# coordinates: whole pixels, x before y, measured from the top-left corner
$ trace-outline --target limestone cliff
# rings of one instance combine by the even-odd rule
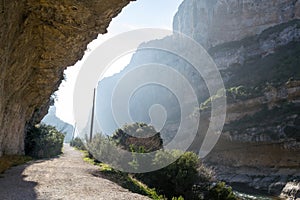
[[[228,103],[226,123],[220,140],[213,151],[206,159],[206,163],[214,167],[217,173],[218,178],[237,186],[248,186],[274,194],[278,196],[286,183],[290,181],[300,182],[299,168],[300,164],[299,154],[300,150],[299,133],[300,129],[299,120],[300,115],[299,90],[300,71],[299,67],[300,39],[300,0],[246,1],[220,0],[210,1],[204,0],[200,1],[186,0],[181,6],[174,20],[174,29],[186,33],[205,46],[219,68],[228,91],[227,96]],[[201,141],[195,143],[193,148],[197,147]],[[241,87],[245,87],[245,90],[237,91]],[[210,103],[206,101],[203,105]]]
[[[278,24],[285,23],[295,18],[300,18],[300,0],[271,0],[269,1],[259,0],[187,0],[182,3],[174,19],[174,30],[185,33],[198,41],[208,48],[220,44],[227,42],[240,40],[247,37],[262,33],[266,29]]]
[[[219,179],[231,183],[259,189],[274,194],[279,195],[286,183],[295,180],[300,181],[299,167],[300,163],[299,154],[300,150],[299,129],[300,87],[299,83],[300,79],[300,0],[295,0],[185,0],[180,7],[174,19],[174,29],[190,36],[205,47],[219,68],[227,91],[227,114],[226,123],[220,140],[213,151],[204,161],[209,165],[214,166]],[[149,63],[160,63],[171,67],[184,75],[190,82],[197,95],[201,105],[200,110],[209,108],[210,101],[204,81],[197,74],[188,64],[171,55],[157,51],[148,51],[146,55],[138,51],[133,57],[131,62],[121,73],[102,81],[99,85],[105,88],[106,93],[111,90],[121,77],[129,71],[137,66]],[[178,110],[178,104],[168,92],[155,86],[149,86],[145,91],[141,90],[132,99],[133,103],[130,111],[134,118],[142,121],[149,122],[148,110],[153,104],[158,103],[165,106],[168,116],[165,126],[160,132],[165,143],[177,133],[180,114]],[[209,114],[204,116],[202,112],[198,134],[190,150],[198,151],[209,121]],[[109,95],[102,97],[100,106],[111,102]],[[172,36],[152,42],[172,43]],[[106,124],[113,120],[111,116],[105,117]],[[103,109],[101,113],[108,113],[111,111]],[[148,45],[143,43],[143,47]]]
[[[68,66],[72,65],[82,57],[88,43],[97,37],[99,33],[106,33],[106,29],[111,21],[130,0],[91,0],[87,1],[79,0],[2,0],[0,3],[1,14],[0,12],[0,56],[0,127],[0,156],[3,154],[22,154],[24,149],[24,137],[26,124],[28,125],[40,121],[48,109],[51,94],[55,91],[63,78],[63,70]]]

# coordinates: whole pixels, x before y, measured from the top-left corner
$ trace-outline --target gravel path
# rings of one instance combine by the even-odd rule
[[[97,167],[84,162],[82,159],[82,154],[65,144],[64,150],[64,154],[58,158],[47,160],[36,161],[28,164],[12,168],[4,173],[0,178],[0,200],[29,200],[33,199],[50,200],[66,199],[75,200],[144,200],[150,198],[137,194],[133,193],[106,179],[93,176],[92,172],[98,169]]]

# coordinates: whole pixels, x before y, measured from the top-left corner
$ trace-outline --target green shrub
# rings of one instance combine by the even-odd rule
[[[159,132],[156,132],[155,128],[144,123],[136,123],[132,124],[126,125],[120,129],[116,130],[112,137],[111,138],[119,147],[128,151],[135,152],[150,152],[162,149],[163,147],[163,142],[162,140]]]
[[[192,152],[184,152],[177,150],[159,150],[149,159],[143,159],[143,156],[136,157],[136,153],[148,153],[163,147],[159,133],[155,135],[155,130],[150,126],[144,124],[136,123],[136,124],[124,126],[123,129],[118,129],[112,137],[105,136],[101,134],[95,135],[91,142],[87,142],[87,148],[89,152],[96,160],[101,161],[101,166],[108,166],[102,163],[108,164],[118,169],[123,169],[117,163],[127,163],[129,167],[137,168],[146,166],[156,168],[163,166],[167,163],[171,164],[159,170],[151,172],[129,175],[131,177],[129,182],[124,180],[128,180],[128,174],[116,171],[110,167],[108,170],[101,170],[107,175],[112,175],[117,176],[112,180],[122,180],[125,184],[120,184],[126,188],[147,195],[155,199],[162,199],[162,195],[171,200],[181,200],[185,199],[196,200],[203,199],[207,193],[207,199],[215,199],[209,197],[216,195],[221,198],[230,199],[235,199],[231,189],[221,185],[216,185],[219,187],[210,188],[212,177],[212,172],[200,163],[199,156]],[[132,136],[132,132],[141,135],[145,135],[150,132],[153,133],[149,140],[146,138],[139,139]],[[117,146],[132,153],[132,158],[128,158],[115,148]],[[156,188],[145,191],[139,187],[144,185],[147,188]],[[140,180],[141,184],[131,183]],[[131,185],[135,185],[132,189]]]
[[[236,200],[238,199],[234,194],[231,187],[227,186],[226,185],[224,182],[218,182],[214,187],[210,188],[206,196],[205,195],[205,199],[223,200]]]
[[[152,164],[156,165],[161,166],[162,163],[168,162],[171,160],[177,160],[165,168],[156,171],[142,174],[135,175],[140,179],[146,184],[150,187],[155,188],[159,191],[159,193],[163,194],[170,199],[175,196],[183,196],[187,199],[192,191],[193,184],[194,185],[198,178],[198,173],[197,169],[199,165],[199,159],[197,155],[191,152],[187,152],[182,154],[182,152],[175,150],[171,151],[161,151],[157,152]]]
[[[116,148],[116,145],[114,141],[110,138],[101,134],[96,134],[91,141],[87,143],[87,147],[89,154],[93,156],[98,162],[103,162],[110,165],[115,167],[120,165],[119,164],[123,158],[120,151]]]
[[[80,138],[77,137],[70,142],[70,146],[74,147],[80,150],[86,150],[86,148],[84,144]]]
[[[43,125],[37,125],[33,127],[30,128],[27,133],[25,141],[25,152],[26,154],[35,158],[48,158],[56,156],[60,154],[62,150],[64,138],[64,134],[63,134],[59,132],[53,127],[42,124]]]
[[[116,183],[124,188],[128,189],[129,191],[147,196],[155,200],[168,200],[162,196],[156,193],[155,189],[152,189],[138,180],[136,179],[131,175],[127,173],[119,171],[114,169],[109,165],[104,163],[100,163],[96,160],[92,158],[90,158],[90,156],[86,150],[84,160],[89,163],[100,167],[100,171],[103,177],[107,179]],[[96,136],[97,139],[100,136]]]
[[[151,166],[153,157],[154,156],[145,154],[151,152],[158,150],[163,149],[163,142],[159,132],[156,132],[155,128],[144,123],[135,123],[131,124],[123,125],[122,129],[117,129],[114,134],[110,137],[106,137],[99,134],[98,136],[94,137],[91,143],[88,143],[88,148],[95,158],[103,162],[107,162],[115,167],[116,167],[117,165],[119,169],[124,168],[131,170],[137,170],[140,168],[144,169]],[[127,153],[131,151],[131,155]],[[140,154],[137,156],[138,152]],[[120,164],[123,166],[119,166]]]
[[[183,200],[185,199],[181,196],[179,197],[173,197],[172,200]]]

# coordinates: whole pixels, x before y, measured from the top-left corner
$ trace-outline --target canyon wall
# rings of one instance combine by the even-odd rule
[[[264,191],[278,196],[288,182],[300,182],[299,166],[300,138],[299,139],[300,126],[299,122],[300,116],[300,70],[299,66],[300,44],[300,0],[274,0],[270,1],[256,0],[223,0],[207,1],[185,0],[174,18],[174,29],[190,36],[206,48],[216,63],[222,75],[227,92],[227,114],[226,121],[221,138],[210,155],[205,158],[205,162],[214,168],[218,178],[238,187],[245,188],[245,186]],[[194,142],[192,149],[196,150],[202,141]],[[202,103],[203,108],[209,107],[209,100]]]
[[[208,48],[220,44],[227,42],[240,40],[246,37],[255,35],[275,25],[288,22],[292,19],[300,17],[300,0],[272,0],[268,1],[260,0],[187,0],[182,3],[174,19],[174,30],[187,34]]]
[[[226,88],[227,100],[227,113],[226,122],[220,139],[214,149],[203,161],[214,168],[219,179],[238,186],[249,187],[278,195],[287,183],[293,181],[300,182],[299,165],[300,140],[299,136],[300,126],[300,67],[300,0],[295,0],[185,0],[180,7],[174,19],[174,30],[185,33],[204,46],[220,70]],[[134,55],[129,65],[121,72],[100,82],[99,92],[104,91],[106,95],[99,96],[99,114],[106,121],[102,124],[108,125],[107,130],[111,131],[117,127],[113,122],[113,116],[110,112],[111,92],[120,78],[133,69],[146,63],[158,63],[171,67],[182,74],[190,82],[198,97],[201,106],[195,113],[201,113],[198,135],[189,149],[198,152],[208,126],[211,101],[204,81],[189,64],[165,52],[147,50],[147,54],[137,51]],[[155,86],[149,86],[138,91],[133,96],[130,109],[133,119],[145,122],[150,122],[148,111],[151,105],[158,103],[164,106],[169,115],[167,121],[160,134],[166,143],[171,140],[178,130],[180,118],[180,110],[174,96],[162,88]],[[172,36],[163,39],[154,41],[141,45],[141,47],[146,47],[152,43],[172,44]],[[218,94],[211,99],[219,99]],[[185,130],[187,134],[191,130]],[[189,51],[188,48],[182,51]]]
[[[24,153],[24,138],[26,131],[26,126],[39,122],[47,112],[50,102],[50,97],[57,89],[63,77],[63,72],[66,67],[75,64],[83,55],[88,43],[95,39],[99,33],[106,33],[106,29],[111,21],[131,0],[91,0],[87,1],[79,0],[63,0],[59,1],[53,0],[4,0],[0,2],[0,36],[1,40],[0,45],[0,127],[0,156],[4,154],[20,154]]]

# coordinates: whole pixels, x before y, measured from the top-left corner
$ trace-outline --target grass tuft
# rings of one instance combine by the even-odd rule
[[[163,200],[167,199],[165,198],[161,195],[157,194],[157,192],[153,189],[149,188],[149,187],[133,177],[132,175],[113,169],[110,165],[103,163],[99,162],[92,158],[90,158],[89,153],[86,151],[80,151],[84,153],[84,157],[83,160],[88,163],[93,165],[100,166],[99,170],[102,175],[107,179],[116,183],[122,187],[127,189],[132,192],[147,196],[155,200]]]
[[[32,160],[32,158],[28,156],[11,155],[6,155],[1,157],[0,158],[0,174],[4,173],[7,169],[11,168],[11,167],[23,164],[31,160]]]

